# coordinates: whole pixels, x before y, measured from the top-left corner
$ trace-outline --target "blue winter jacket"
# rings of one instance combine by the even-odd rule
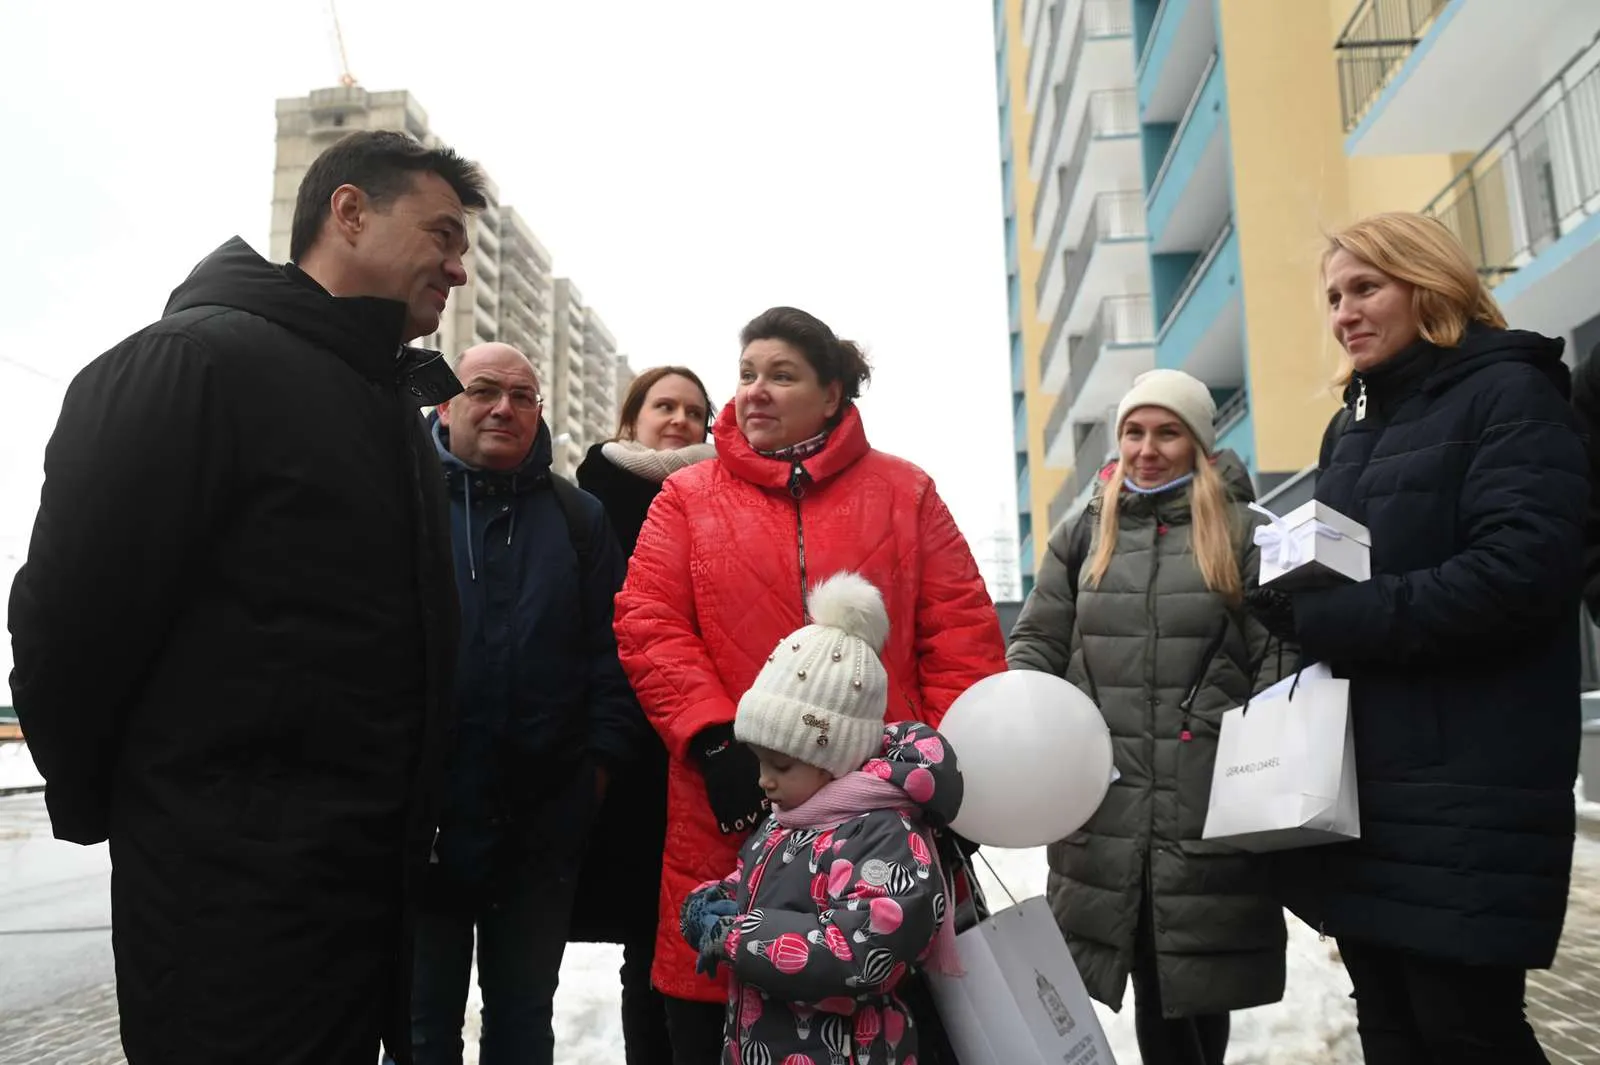
[[[618,659],[612,627],[613,599],[623,581],[626,565],[599,500],[575,488],[569,495],[581,505],[573,517],[586,524],[591,565],[583,573],[573,531],[552,486],[550,432],[542,422],[531,454],[515,472],[473,469],[449,452],[448,431],[434,414],[429,423],[445,475],[450,504],[452,548],[461,608],[461,634],[455,687],[459,723],[436,847],[437,859],[455,879],[471,885],[518,874],[537,854],[546,860],[577,852],[593,813],[594,769],[626,764],[635,754],[647,727]]]

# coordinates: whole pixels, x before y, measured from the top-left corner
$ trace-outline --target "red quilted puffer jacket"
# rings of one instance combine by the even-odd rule
[[[718,458],[672,474],[652,506],[616,603],[615,628],[622,661],[643,706],[670,751],[668,828],[653,983],[671,997],[709,1002],[726,1001],[725,982],[694,973],[695,956],[677,931],[681,902],[696,885],[729,875],[744,837],[720,834],[708,805],[703,777],[688,756],[688,744],[701,729],[733,721],[738,701],[778,642],[804,624],[802,589],[844,570],[859,572],[883,592],[892,626],[882,658],[889,678],[888,720],[918,720],[937,726],[954,699],[979,679],[1006,669],[999,621],[970,551],[929,477],[914,465],[870,448],[857,410],[852,405],[822,451],[801,462],[808,477],[798,498],[790,492],[791,463],[755,454],[738,428],[730,402],[714,426]]]

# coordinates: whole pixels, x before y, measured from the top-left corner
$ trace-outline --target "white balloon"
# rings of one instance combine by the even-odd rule
[[[955,751],[963,780],[963,800],[952,827],[963,836],[981,844],[1006,848],[1036,847],[1059,840],[1082,828],[1103,801],[1112,780],[1113,755],[1110,733],[1098,708],[1088,696],[1059,676],[1020,669],[983,678],[956,699],[938,727]]]

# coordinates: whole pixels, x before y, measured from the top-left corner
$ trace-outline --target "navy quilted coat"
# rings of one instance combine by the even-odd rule
[[[1341,434],[1317,483],[1316,496],[1371,529],[1373,578],[1368,582],[1295,596],[1295,626],[1305,652],[1349,679],[1362,821],[1362,839],[1289,856],[1290,907],[1325,932],[1467,964],[1545,967],[1552,961],[1563,923],[1574,837],[1573,793],[1579,738],[1579,603],[1588,472],[1583,441],[1567,402],[1569,373],[1560,360],[1562,342],[1523,332],[1474,327],[1457,350],[1420,343],[1351,387],[1349,400],[1366,391],[1366,415]]]

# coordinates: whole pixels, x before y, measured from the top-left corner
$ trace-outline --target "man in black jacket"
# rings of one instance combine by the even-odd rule
[[[411,902],[429,851],[458,627],[440,470],[416,408],[444,401],[461,387],[440,356],[401,346],[436,329],[450,288],[464,283],[468,212],[485,204],[480,171],[448,149],[426,149],[401,133],[366,132],[334,144],[308,168],[295,209],[291,265],[273,267],[235,237],[204,259],[173,294],[163,317],[93,361],[71,384],[45,458],[45,482],[29,554],[11,592],[15,704],[45,787],[55,835],[84,845],[110,839],[113,925],[123,1042],[130,1065],[372,1065],[381,1035],[405,1062]]]
[[[456,688],[460,723],[418,935],[413,1022],[416,1065],[461,1065],[464,1012],[476,931],[478,976],[483,998],[481,1065],[549,1065],[553,1058],[552,1008],[582,851],[610,768],[631,764],[648,728],[619,662],[612,627],[612,602],[624,579],[625,561],[599,501],[551,472],[552,448],[537,377],[525,355],[509,345],[491,342],[465,351],[456,367],[466,391],[440,407],[432,428],[445,473],[462,621]]]
[[[1584,600],[1592,617],[1600,623],[1600,346],[1597,346],[1573,373],[1573,405],[1587,436],[1586,444],[1590,468],[1591,492],[1586,521]]]

